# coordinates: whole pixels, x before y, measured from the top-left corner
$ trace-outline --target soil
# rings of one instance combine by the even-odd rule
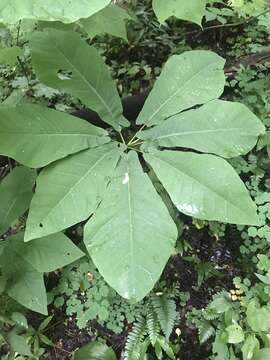
[[[220,239],[210,236],[206,228],[199,230],[188,220],[183,236],[193,247],[197,249],[197,253],[201,260],[206,261],[210,261],[224,268],[225,270],[221,277],[213,277],[203,283],[199,289],[197,286],[197,275],[193,265],[183,260],[180,255],[172,256],[165,269],[162,276],[162,280],[165,280],[169,287],[176,282],[180,282],[182,292],[190,292],[190,299],[184,307],[179,308],[181,321],[177,327],[181,329],[181,350],[179,354],[180,359],[197,360],[201,360],[207,358],[210,354],[210,345],[206,344],[202,347],[198,342],[198,338],[196,330],[192,327],[188,327],[185,321],[185,313],[194,307],[199,308],[205,307],[214,293],[224,288],[228,290],[232,287],[232,278],[239,274],[239,270],[234,266],[239,255],[239,235],[234,226],[229,226],[224,238]],[[49,349],[42,359],[62,360],[69,359],[74,351],[83,345],[88,343],[93,338],[86,331],[78,330],[74,318],[67,318],[64,311],[66,309],[59,310],[51,308],[51,313],[54,313],[54,323],[45,334],[57,345],[53,349]],[[120,360],[121,352],[124,346],[128,329],[119,335],[114,334],[94,321],[91,324],[92,332],[97,333],[106,340],[108,345],[112,347],[116,352]],[[34,323],[40,321],[34,317],[30,320]],[[178,339],[176,335],[173,335],[175,342]],[[56,276],[51,282],[57,282]]]

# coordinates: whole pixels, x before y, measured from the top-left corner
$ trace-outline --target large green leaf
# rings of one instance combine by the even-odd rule
[[[13,24],[23,19],[29,19],[51,21],[61,21],[65,23],[73,22],[81,18],[89,17],[109,4],[111,0],[80,0],[79,2],[75,0],[23,0],[25,1],[17,0],[1,0],[0,9],[0,22]]]
[[[34,269],[31,264],[30,264],[22,258],[21,254],[16,253],[13,246],[7,246],[4,251],[3,255],[1,257],[1,270],[8,279],[6,290],[7,294],[12,298],[24,306],[32,310],[47,315],[47,297],[43,278],[43,274]]]
[[[32,51],[33,64],[36,72],[42,82],[47,85],[54,88],[59,89],[79,98],[83,103],[98,113],[103,120],[114,127],[116,130],[120,130],[120,125],[127,126],[129,125],[128,121],[122,116],[122,105],[115,85],[111,78],[109,71],[102,58],[94,47],[90,47],[80,36],[79,34],[71,31],[62,31],[51,29],[47,29],[43,32],[36,32],[29,43]]]
[[[166,208],[147,175],[143,171],[136,153],[132,151],[123,157],[105,194],[103,201],[85,227],[84,240],[88,251],[99,271],[108,283],[123,297],[135,301],[141,300],[152,288],[160,276],[164,266],[172,252],[177,235],[177,229]]]
[[[122,147],[118,147],[116,143],[110,143],[98,148],[86,150],[55,163],[44,169],[39,176],[37,180],[37,184],[36,193],[33,198],[31,205],[26,227],[25,240],[26,241],[55,233],[86,219],[87,219],[96,208],[102,198],[108,182],[112,175],[120,155],[123,150]]]
[[[126,25],[125,21],[132,19],[127,12],[119,6],[113,5],[115,4],[111,4],[97,13],[87,19],[81,19],[80,23],[83,27],[90,37],[94,37],[99,34],[107,33],[127,40],[127,36]]]
[[[4,251],[1,257],[1,269],[8,280],[6,288],[8,295],[24,306],[32,310],[43,314],[47,314],[47,298],[43,278],[43,272],[53,271],[66,265],[78,259],[84,255],[65,235],[61,233],[53,235],[40,239],[35,240],[29,243],[24,243],[23,238],[23,232],[9,238],[4,247]]]
[[[203,105],[200,109],[187,111],[172,117],[158,126],[138,134],[140,139],[147,140],[151,140],[159,146],[168,147],[185,147],[195,149],[199,151],[213,153],[228,158],[240,155],[245,154],[253,148],[257,141],[257,137],[265,131],[264,127],[259,119],[244,105],[239,103],[235,103],[218,100],[215,100]]]
[[[5,177],[0,186],[0,197],[1,201],[0,214],[0,234],[6,231],[10,224],[15,220],[29,208],[30,202],[32,198],[33,194],[32,188],[33,188],[36,176],[36,171],[22,167],[16,167],[9,175]]]
[[[224,222],[239,224],[251,224],[258,225],[258,218],[256,212],[256,206],[250,198],[247,190],[235,171],[224,159],[212,155],[200,154],[196,154],[188,152],[162,151],[156,151],[155,153],[149,154],[145,154],[144,157],[151,166],[167,191],[178,210],[193,217],[206,220],[214,220]]]
[[[94,147],[108,142],[107,132],[104,130],[87,123],[86,121],[79,119],[65,113],[37,105],[25,104],[14,107],[4,107],[0,108],[0,154],[8,156],[27,166],[35,168],[44,166],[56,160],[89,147]]]
[[[225,60],[213,52],[202,50],[187,51],[180,55],[175,55],[170,58],[165,65],[160,76],[157,80],[150,94],[147,99],[141,112],[138,117],[137,123],[149,126],[160,123],[166,118],[196,105],[203,104],[209,101],[217,98],[222,94],[225,83],[225,78],[223,70]]]
[[[206,0],[165,0],[167,1],[161,0],[153,0],[153,8],[158,20],[162,23],[167,19],[172,16],[174,16],[178,18],[196,23],[201,26],[201,21],[203,16],[205,12]]]
[[[106,345],[96,341],[92,342],[84,346],[77,351],[76,351],[74,356],[74,360],[116,360],[116,356],[113,350]]]
[[[23,235],[21,234],[15,236],[9,240],[13,246],[13,250],[39,272],[50,272],[63,267],[77,260],[85,255],[79,248],[75,246],[69,238],[62,233],[58,233],[43,238],[37,239],[27,243],[23,242]]]

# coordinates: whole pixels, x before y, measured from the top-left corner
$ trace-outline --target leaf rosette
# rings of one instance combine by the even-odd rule
[[[44,84],[77,97],[82,103],[96,111],[112,130],[110,139],[108,132],[69,115],[35,105],[22,105],[18,108],[1,108],[0,113],[0,153],[14,158],[24,165],[37,168],[44,167],[37,177],[36,190],[31,203],[24,240],[28,241],[51,235],[83,221],[87,221],[84,230],[84,241],[89,254],[103,277],[120,295],[133,301],[139,301],[153,288],[173,250],[178,235],[177,228],[171,209],[199,219],[213,220],[235,224],[259,224],[256,207],[242,181],[226,159],[248,153],[256,144],[258,136],[266,132],[261,122],[245,105],[217,99],[222,95],[225,83],[224,59],[210,51],[192,51],[173,56],[168,60],[147,99],[137,120],[138,130],[132,137],[127,129],[129,124],[122,114],[121,100],[107,67],[95,48],[86,44],[76,33],[51,30],[35,33],[30,43],[34,67],[37,75]],[[170,200],[170,206],[157,189],[156,178]],[[61,78],[58,73],[63,69],[72,75],[67,78]]]

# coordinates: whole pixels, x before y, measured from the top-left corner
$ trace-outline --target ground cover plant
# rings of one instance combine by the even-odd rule
[[[1,174],[0,263],[0,333],[1,355],[4,359],[163,359],[240,359],[263,360],[269,357],[269,258],[269,143],[268,58],[270,8],[264,0],[244,1],[108,1],[43,3],[29,0],[24,3],[8,0],[0,6],[0,74],[1,78],[0,135]],[[144,96],[131,98],[128,109],[121,97],[144,90]],[[75,116],[83,106],[92,110],[82,119]]]

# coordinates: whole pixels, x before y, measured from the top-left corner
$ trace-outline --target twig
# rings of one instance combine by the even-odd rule
[[[126,145],[126,143],[121,131],[119,131],[120,137],[122,141],[123,144]]]
[[[268,8],[268,9],[257,15],[249,18],[244,21],[239,22],[235,23],[231,23],[225,24],[215,25],[200,29],[201,30],[195,30],[188,32],[187,32],[183,35],[190,35],[198,33],[198,31],[204,32],[210,30],[225,28],[230,27],[235,27],[247,24],[253,21],[261,16],[270,12],[270,8]]]
[[[30,80],[25,67],[23,62],[22,61],[18,55],[17,58],[18,62],[21,67],[22,71],[25,76],[27,80],[27,83],[30,90],[32,87],[30,83]]]
[[[17,31],[16,41],[16,45],[19,46],[19,40],[21,25],[21,20],[19,20]]]

